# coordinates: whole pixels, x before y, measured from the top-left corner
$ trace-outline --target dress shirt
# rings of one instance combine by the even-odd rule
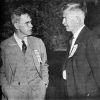
[[[72,45],[71,43],[70,54],[72,52],[74,44],[75,44],[76,40],[78,37],[81,31],[85,25],[83,25],[74,35],[73,33]]]
[[[14,32],[14,37],[17,43],[21,50],[22,50],[22,40],[19,38],[18,37]],[[26,45],[28,45],[27,37],[26,37],[23,39]]]

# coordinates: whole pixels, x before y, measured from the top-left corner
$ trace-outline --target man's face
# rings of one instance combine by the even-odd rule
[[[33,27],[31,23],[31,19],[29,15],[28,14],[25,14],[21,15],[19,23],[19,29],[18,30],[20,31],[20,35],[25,36],[31,35],[32,33],[32,27]]]
[[[73,31],[75,28],[76,24],[76,20],[77,20],[74,15],[75,14],[70,13],[72,12],[67,12],[67,11],[66,9],[63,13],[63,19],[62,23],[66,28],[67,31],[72,32],[73,32]]]

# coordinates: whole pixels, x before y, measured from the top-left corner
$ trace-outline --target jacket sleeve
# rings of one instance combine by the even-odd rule
[[[2,87],[5,87],[11,83],[12,75],[11,66],[10,68],[9,60],[6,54],[6,50],[1,47],[1,53],[2,65],[0,71],[0,82]]]
[[[42,74],[42,78],[45,84],[48,84],[49,80],[48,67],[49,65],[47,63],[47,57],[46,48],[42,40],[40,38],[40,49],[42,62],[41,64],[41,68],[40,68],[42,73],[40,74]]]
[[[92,73],[96,83],[99,88],[100,88],[100,39],[95,39],[93,40],[92,38],[91,40],[88,40],[87,44],[87,46],[86,50],[87,48],[86,53],[88,62],[91,68]]]

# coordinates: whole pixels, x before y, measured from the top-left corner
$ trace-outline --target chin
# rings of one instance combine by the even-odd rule
[[[70,31],[67,29],[66,27],[66,31]]]
[[[28,35],[31,35],[32,33],[33,32],[28,32]]]

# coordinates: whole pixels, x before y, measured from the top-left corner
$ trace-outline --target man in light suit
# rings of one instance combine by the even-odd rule
[[[1,43],[1,55],[3,64],[1,70],[0,76],[2,89],[3,97],[4,98],[5,98],[8,100],[44,100],[46,92],[46,88],[47,88],[49,82],[48,77],[49,79],[48,70],[47,57],[46,53],[46,49],[44,44],[41,39],[31,36],[32,32],[32,27],[31,21],[32,21],[27,9],[23,6],[19,7],[12,11],[11,18],[12,23],[15,28],[15,30],[14,35],[9,38],[5,40]]]
[[[62,22],[66,29],[68,31],[72,32],[73,36],[70,49],[69,52],[68,50],[69,54],[67,58],[66,57],[66,62],[64,65],[63,73],[62,74],[64,79],[66,83],[66,91],[68,96],[71,97],[86,97],[86,98],[90,97],[94,97],[99,96],[100,92],[100,39],[93,33],[87,27],[84,23],[86,11],[85,7],[78,3],[70,3],[66,5],[65,6],[63,10],[63,22]]]

